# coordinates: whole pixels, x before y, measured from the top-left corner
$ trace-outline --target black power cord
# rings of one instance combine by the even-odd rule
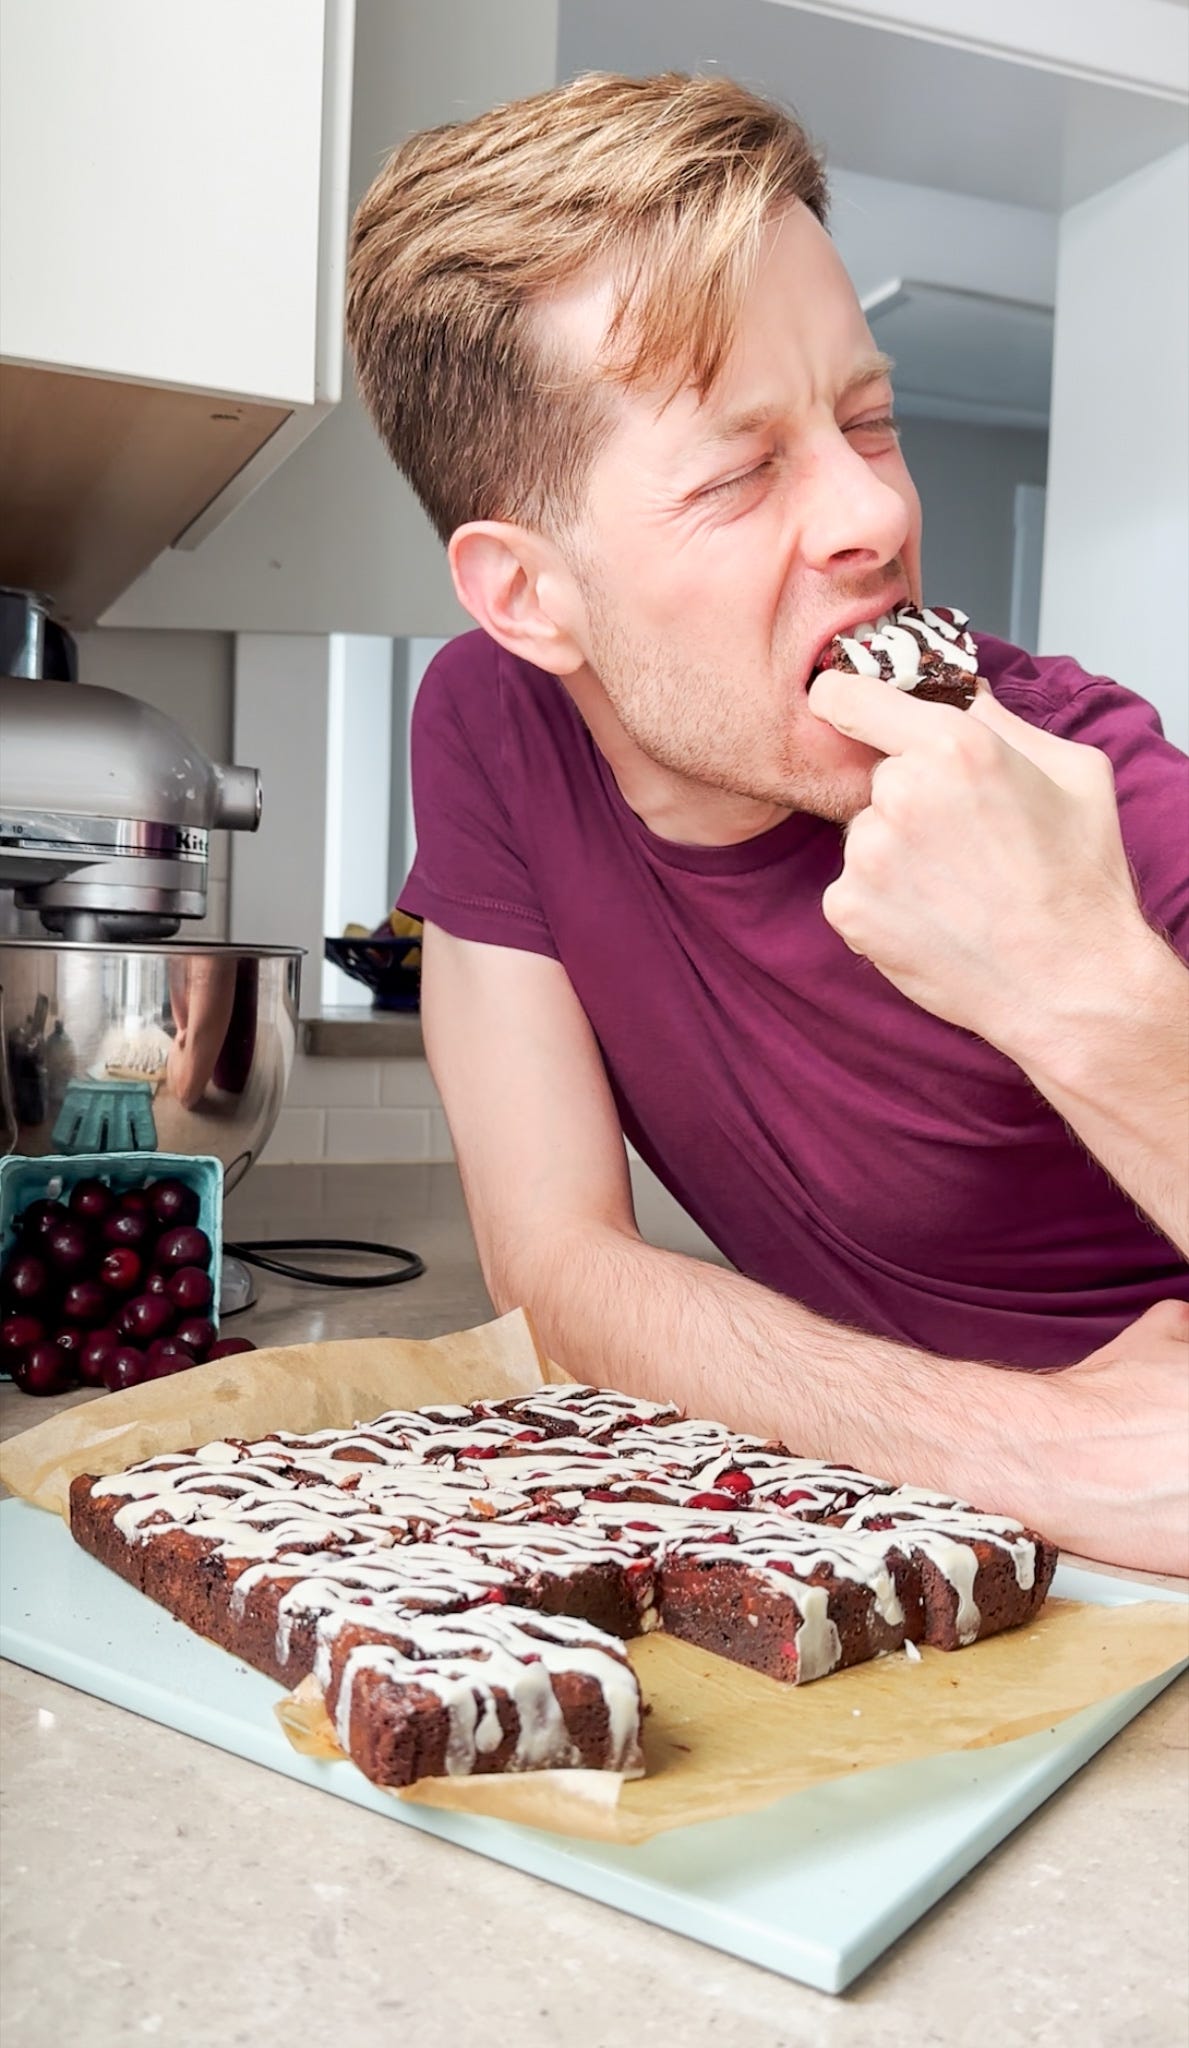
[[[418,1254],[404,1248],[364,1241],[307,1239],[278,1239],[235,1242],[224,1241],[223,1250],[225,1254],[246,1264],[296,1281],[342,1288],[363,1289],[390,1286],[413,1280],[425,1274],[425,1264]],[[270,1255],[277,1251],[337,1253],[360,1253],[405,1262],[398,1269],[360,1275],[345,1275],[321,1269],[295,1266]]]

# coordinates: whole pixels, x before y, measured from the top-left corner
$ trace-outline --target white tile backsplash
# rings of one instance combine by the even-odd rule
[[[430,1122],[430,1158],[434,1161],[450,1161],[455,1157],[449,1127],[444,1110],[439,1104],[432,1107],[429,1112]]]
[[[273,1163],[305,1163],[322,1159],[336,1163],[416,1162],[450,1160],[454,1156],[446,1118],[426,1062],[418,1059],[366,1060],[296,1055],[283,1110],[263,1157]]]
[[[439,1108],[439,1097],[427,1063],[424,1059],[389,1059],[378,1064],[380,1075],[380,1100],[385,1106]]]
[[[389,1098],[381,1096],[381,1072],[386,1063],[352,1058],[310,1057],[299,1053],[295,1059],[286,1095],[286,1106],[329,1108],[367,1108]]]
[[[384,1162],[423,1161],[430,1158],[430,1110],[426,1108],[331,1108],[326,1111],[326,1158],[333,1161]]]
[[[327,1112],[322,1108],[284,1106],[281,1110],[274,1130],[261,1155],[262,1160],[271,1164],[311,1163],[325,1158],[325,1129]]]

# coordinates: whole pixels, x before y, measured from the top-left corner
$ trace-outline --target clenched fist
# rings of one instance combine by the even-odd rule
[[[824,914],[852,950],[866,957],[915,1003],[1018,1056],[1029,1049],[1051,993],[1066,1007],[1134,948],[1152,942],[1136,898],[1119,828],[1111,763],[1098,749],[1055,737],[1006,711],[983,683],[969,712],[919,701],[876,680],[825,672],[813,683],[808,701],[815,715],[885,755],[873,772],[870,804],[847,830],[843,871],[822,897]]]

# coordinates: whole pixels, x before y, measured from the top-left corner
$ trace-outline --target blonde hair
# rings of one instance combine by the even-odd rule
[[[669,74],[643,80],[594,73],[471,120],[414,135],[393,153],[356,210],[351,237],[346,321],[360,392],[393,459],[405,473],[443,539],[469,519],[502,519],[562,530],[578,517],[588,468],[608,427],[607,382],[624,387],[691,383],[705,396],[723,363],[768,218],[797,199],[824,222],[828,200],[820,157],[794,117],[727,78]],[[601,364],[579,376],[549,348],[537,310],[546,295],[586,275],[612,277],[616,296]]]

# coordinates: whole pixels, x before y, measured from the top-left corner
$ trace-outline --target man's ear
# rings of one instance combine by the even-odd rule
[[[461,604],[491,637],[513,654],[554,675],[571,674],[587,659],[574,633],[581,623],[581,602],[576,585],[553,545],[543,537],[511,522],[477,521],[460,526],[451,537],[448,553],[455,589]]]

